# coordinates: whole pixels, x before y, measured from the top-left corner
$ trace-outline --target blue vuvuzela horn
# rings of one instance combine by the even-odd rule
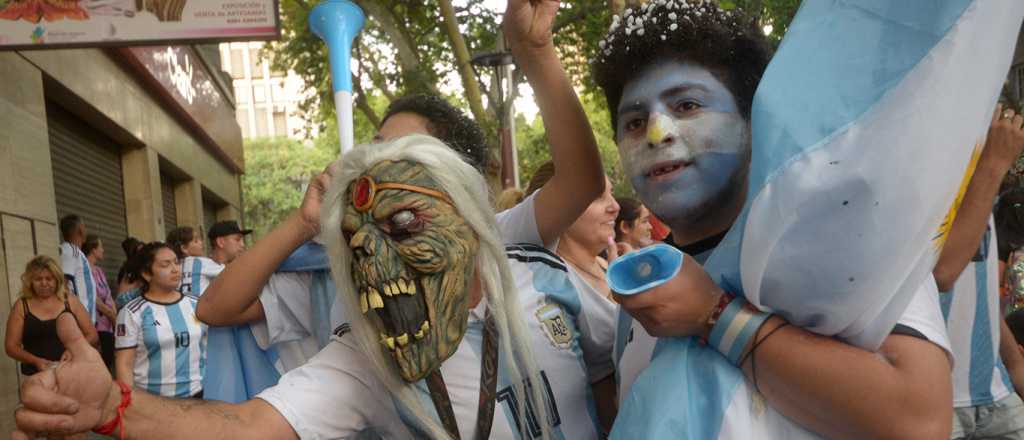
[[[341,149],[341,154],[354,146],[353,110],[352,91],[351,56],[353,42],[365,23],[364,12],[355,4],[348,0],[323,0],[313,9],[309,16],[309,23],[311,31],[325,42],[329,51],[329,58]]]

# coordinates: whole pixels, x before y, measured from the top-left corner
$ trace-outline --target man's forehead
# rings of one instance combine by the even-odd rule
[[[642,105],[660,97],[663,93],[674,90],[693,90],[733,98],[732,94],[724,84],[706,67],[695,62],[682,60],[667,60],[647,66],[625,84],[620,104],[617,110],[620,114],[638,105]]]
[[[416,113],[410,112],[399,112],[388,118],[381,126],[377,133],[376,140],[384,142],[411,135],[418,134],[433,136],[433,134],[430,130],[430,121],[425,117]]]

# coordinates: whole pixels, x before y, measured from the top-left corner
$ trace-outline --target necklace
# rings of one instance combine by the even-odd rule
[[[604,281],[604,275],[598,275],[582,266],[571,258],[566,255],[559,253],[558,255],[560,256],[567,262],[574,267],[592,278],[596,280]]]

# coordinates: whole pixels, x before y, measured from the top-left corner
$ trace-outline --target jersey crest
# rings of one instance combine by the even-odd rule
[[[537,318],[541,323],[545,334],[551,343],[557,348],[566,349],[570,348],[574,336],[572,328],[569,324],[568,318],[563,308],[556,304],[548,303],[538,309],[535,314]]]

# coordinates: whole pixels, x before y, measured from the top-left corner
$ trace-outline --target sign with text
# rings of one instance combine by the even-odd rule
[[[189,43],[276,39],[281,34],[277,0],[0,0],[0,49],[22,49],[67,47],[149,45],[164,42]]]

